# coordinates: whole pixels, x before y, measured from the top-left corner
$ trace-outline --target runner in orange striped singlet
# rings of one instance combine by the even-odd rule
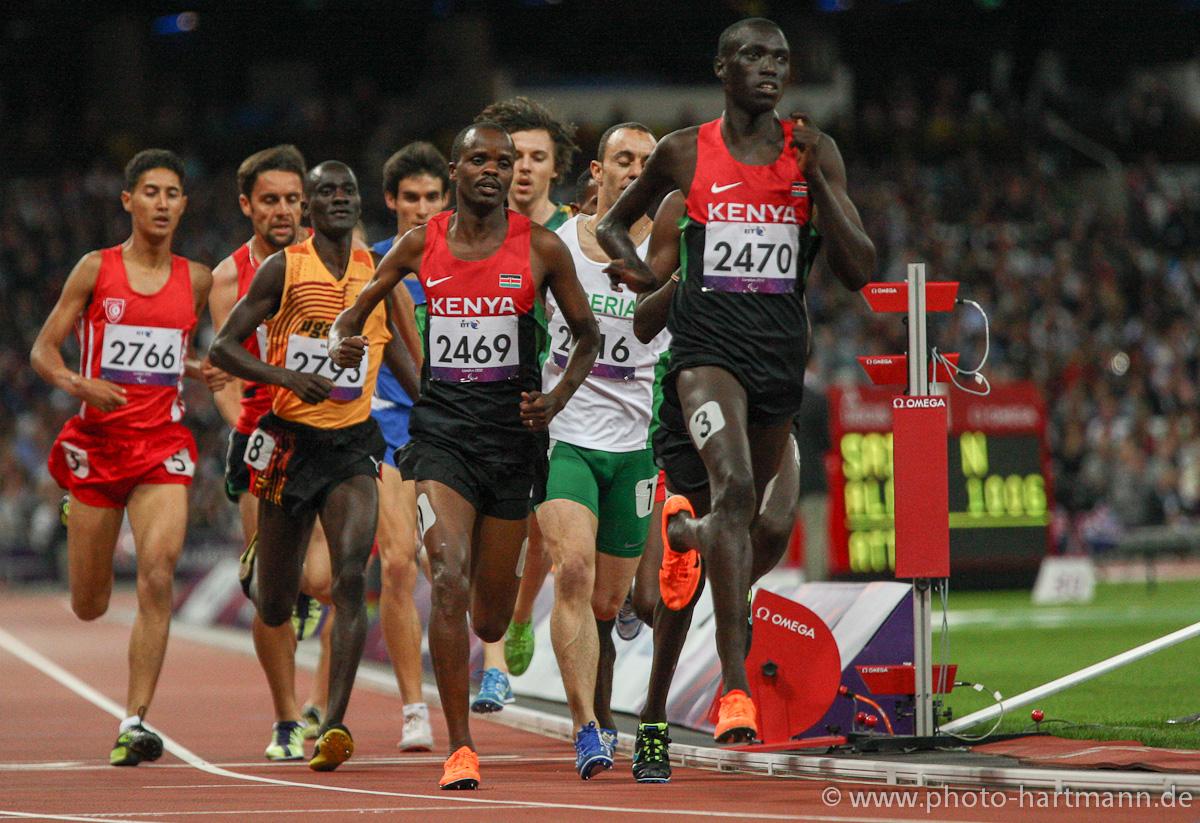
[[[353,248],[353,231],[362,210],[355,174],[342,163],[330,161],[312,168],[305,181],[305,208],[313,224],[314,236],[266,259],[214,341],[211,357],[231,373],[244,379],[276,386],[270,411],[260,419],[246,446],[244,459],[251,471],[250,490],[259,498],[258,537],[243,557],[242,582],[264,623],[273,627],[288,621],[299,590],[302,553],[318,515],[328,538],[333,569],[332,598],[337,614],[332,636],[328,710],[310,766],[317,771],[333,770],[353,754],[353,739],[342,722],[366,637],[367,621],[364,597],[364,572],[375,534],[378,509],[378,480],[385,442],[369,410],[377,375],[383,357],[408,391],[418,391],[412,360],[389,319],[390,307],[377,306],[365,320],[370,344],[359,367],[345,369],[334,366],[328,355],[328,332],[338,314],[353,303],[375,272],[369,251]],[[256,358],[240,344],[265,320],[267,328],[267,361]]]

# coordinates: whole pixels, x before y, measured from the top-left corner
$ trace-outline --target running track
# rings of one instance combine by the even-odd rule
[[[472,724],[482,755],[482,786],[476,793],[443,793],[436,788],[444,753],[400,755],[394,747],[399,733],[399,696],[359,684],[347,720],[358,747],[353,759],[333,773],[317,774],[298,764],[268,764],[262,757],[270,721],[264,680],[253,656],[174,636],[149,720],[166,738],[168,751],[158,763],[120,770],[106,765],[124,695],[127,624],[113,617],[84,625],[71,615],[65,594],[0,591],[0,706],[5,722],[5,744],[0,749],[0,819],[117,821],[280,820],[319,813],[328,822],[371,815],[384,819],[435,821],[494,820],[691,819],[846,821],[917,820],[1060,820],[1199,820],[1200,808],[1109,812],[1071,810],[897,809],[852,806],[848,800],[830,807],[821,799],[830,782],[732,774],[677,767],[671,785],[639,786],[630,779],[628,751],[620,753],[615,771],[585,784],[573,772],[573,752],[569,744],[478,719]],[[129,594],[116,594],[111,613],[128,614],[133,605]],[[439,747],[444,746],[443,722],[435,710],[433,720]],[[881,787],[837,783],[845,798],[852,791]],[[301,694],[308,688],[308,672],[299,673]]]

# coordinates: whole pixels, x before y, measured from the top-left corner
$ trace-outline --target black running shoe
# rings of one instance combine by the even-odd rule
[[[135,766],[144,761],[153,761],[159,759],[163,752],[163,744],[161,738],[156,734],[139,725],[120,734],[110,754],[110,765],[117,766]]]
[[[634,748],[632,771],[636,781],[640,783],[668,783],[671,777],[671,768],[669,760],[669,745],[671,741],[668,735],[668,723],[640,723],[637,730]]]

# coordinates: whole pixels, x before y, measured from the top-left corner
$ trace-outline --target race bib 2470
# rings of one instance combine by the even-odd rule
[[[703,265],[704,269],[703,288],[712,291],[787,294],[795,289],[797,267],[798,225],[789,223],[754,223],[710,222],[705,228]]]

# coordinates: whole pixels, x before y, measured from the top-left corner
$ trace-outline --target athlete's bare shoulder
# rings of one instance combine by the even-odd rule
[[[232,253],[218,263],[216,267],[212,270],[212,276],[214,285],[219,286],[233,284],[236,286],[238,276],[237,263]]]
[[[420,268],[420,263],[424,255],[427,232],[426,225],[411,228],[393,246],[380,262],[389,261],[389,267],[395,266],[400,273],[401,278],[410,272],[417,272]]]
[[[669,133],[662,138],[657,145],[660,148],[669,147],[673,148],[688,145],[694,145],[698,137],[701,126],[695,125],[682,128]]]
[[[668,134],[657,144],[656,151],[665,153],[669,156],[677,156],[681,154],[694,158],[699,135],[700,126],[696,125],[679,129]]]
[[[670,133],[660,140],[651,155],[643,174],[650,179],[656,192],[662,192],[670,187],[686,191],[690,186],[696,165],[699,126],[690,126]]]
[[[98,249],[87,252],[82,256],[73,269],[71,273],[72,278],[78,277],[82,279],[90,278],[93,283],[100,270],[103,258],[103,251]]]
[[[210,288],[213,282],[214,276],[214,272],[207,265],[195,260],[187,259],[190,279],[194,288],[202,288],[206,290]]]
[[[84,254],[72,269],[63,288],[64,293],[69,291],[75,294],[83,295],[83,299],[88,300],[95,287],[102,264],[103,256],[102,250],[94,250]]]
[[[539,256],[543,262],[547,262],[547,258],[553,258],[562,253],[569,253],[561,238],[557,232],[537,223],[531,223],[531,245],[535,254]]]

